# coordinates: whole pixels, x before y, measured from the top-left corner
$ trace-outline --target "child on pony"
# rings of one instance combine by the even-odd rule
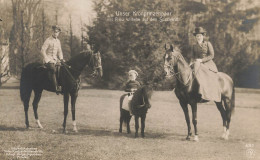
[[[128,93],[125,94],[125,100],[124,98],[122,109],[124,109],[130,112],[130,115],[132,115],[132,110],[130,105],[131,99],[132,101],[133,93],[141,86],[140,84],[136,79],[138,75],[138,73],[134,70],[130,70],[128,73],[128,80],[124,88],[124,91]]]

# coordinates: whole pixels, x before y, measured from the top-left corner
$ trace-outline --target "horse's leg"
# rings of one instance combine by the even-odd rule
[[[222,104],[222,100],[221,102],[215,102],[217,107],[220,112],[223,122],[223,131],[222,138],[225,138],[226,136],[226,112]]]
[[[32,90],[30,89],[28,89],[26,94],[24,94],[22,99],[24,107],[25,116],[25,120],[26,128],[29,129],[30,127],[29,123],[28,116],[29,103]]]
[[[123,120],[122,109],[120,107],[120,125],[119,132],[122,133],[122,128]]]
[[[36,91],[38,90],[34,90],[35,97],[34,98],[33,103],[33,107],[35,119],[38,126],[38,127],[42,129],[43,128],[41,124],[39,118],[38,120],[38,115],[37,111],[39,102],[41,98],[42,92],[42,90]]]
[[[139,122],[139,116],[135,115],[135,130],[136,130],[135,135],[136,139],[138,136]]]
[[[188,104],[185,102],[180,101],[180,104],[183,110],[185,117],[187,125],[188,131],[188,136],[187,134],[186,140],[190,140],[190,136],[192,135],[191,131],[190,120],[188,110]]]
[[[142,115],[141,118],[141,135],[144,139],[145,135],[144,133],[145,125],[146,113]]]
[[[119,132],[122,133],[122,127],[124,120],[124,110],[122,108],[124,97],[124,95],[121,96],[119,101],[120,105],[119,108],[120,106],[120,125]]]
[[[199,140],[198,136],[197,123],[197,103],[193,103],[192,105],[191,103],[192,113],[192,120],[194,128],[195,136],[194,137],[194,141],[198,142]]]
[[[229,134],[229,129],[231,118],[231,103],[230,99],[226,98],[224,98],[224,101],[223,99],[226,111],[226,119],[227,123],[226,128],[226,136],[223,138],[226,140],[228,140]]]
[[[68,106],[69,98],[69,94],[70,93],[66,92],[64,94],[64,116],[63,129],[63,133],[67,133],[66,130],[66,122],[68,111]]]
[[[128,112],[127,117],[127,133],[130,134],[131,132],[130,127],[130,123],[131,117],[130,112]]]
[[[25,117],[25,121],[26,127],[28,130],[30,127],[28,117],[29,101],[30,100],[26,100],[23,102],[24,106]]]
[[[77,92],[73,93],[71,95],[71,109],[72,115],[73,127],[73,131],[77,133],[78,132],[76,124],[75,115],[75,106],[78,94]]]

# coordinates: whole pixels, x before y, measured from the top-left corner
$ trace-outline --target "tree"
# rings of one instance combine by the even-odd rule
[[[213,45],[215,50],[215,61],[220,71],[225,72],[232,76],[236,84],[239,84],[241,77],[240,75],[251,65],[257,64],[257,60],[259,59],[259,51],[260,44],[259,40],[257,41],[248,39],[247,35],[257,23],[259,19],[260,7],[247,8],[243,10],[236,8],[241,5],[240,1],[234,0],[229,3],[215,3],[209,4],[210,8],[209,12],[214,13],[205,17],[198,24],[204,26],[208,30],[208,34]]]
[[[119,88],[127,78],[126,73],[131,69],[135,69],[141,75],[139,80],[143,83],[153,83],[159,80],[163,71],[162,63],[163,63],[164,43],[172,42],[178,40],[177,32],[178,28],[176,24],[179,22],[160,22],[160,16],[133,16],[134,11],[138,12],[147,11],[170,12],[174,15],[177,10],[176,5],[177,1],[155,0],[150,0],[148,4],[140,0],[126,1],[120,1],[110,0],[105,3],[103,1],[95,3],[95,10],[97,13],[97,17],[94,22],[93,25],[88,27],[88,34],[89,38],[88,43],[94,46],[95,51],[99,50],[101,52],[103,60],[104,76],[103,74],[104,85],[110,88]],[[130,12],[129,21],[125,19],[127,17],[121,17],[116,15],[117,11],[126,12]],[[124,21],[119,22],[115,18],[124,18]],[[157,19],[152,22],[151,18]],[[136,21],[130,19],[137,19],[141,19]]]
[[[11,41],[10,49],[11,53],[10,57],[11,59],[10,64],[12,69],[11,72],[15,74],[16,74],[21,71],[17,71],[17,69],[22,68],[28,61],[30,49],[30,45],[31,45],[34,34],[34,32],[36,25],[36,17],[38,17],[41,0],[12,0],[13,20],[13,25],[12,30],[10,36],[10,43]]]

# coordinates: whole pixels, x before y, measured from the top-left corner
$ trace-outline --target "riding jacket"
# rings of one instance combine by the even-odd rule
[[[194,44],[192,47],[192,54],[191,52],[192,57],[192,61],[199,58],[200,59],[202,59],[202,63],[207,66],[210,70],[214,72],[218,72],[218,70],[215,64],[212,59],[214,58],[214,50],[211,43],[208,41],[203,41],[201,45],[198,43]]]
[[[43,54],[43,59],[44,63],[55,63],[55,64],[60,60],[58,59],[63,59],[63,55],[61,47],[61,44],[59,39],[55,38],[52,36],[50,36],[50,37],[46,39],[43,45],[41,51],[42,56]]]

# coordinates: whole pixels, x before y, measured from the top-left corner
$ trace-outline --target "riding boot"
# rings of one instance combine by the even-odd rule
[[[62,91],[61,86],[58,86],[56,76],[54,72],[53,76],[53,80],[52,78],[53,82],[53,85],[55,89],[56,94],[59,95],[61,92]]]
[[[58,82],[60,82],[60,74],[59,76],[60,72],[60,66],[58,65],[56,69],[57,69],[56,72],[55,78],[56,82],[56,93],[57,95],[61,93],[62,94],[63,94],[62,91],[62,87],[61,85],[60,87]]]

